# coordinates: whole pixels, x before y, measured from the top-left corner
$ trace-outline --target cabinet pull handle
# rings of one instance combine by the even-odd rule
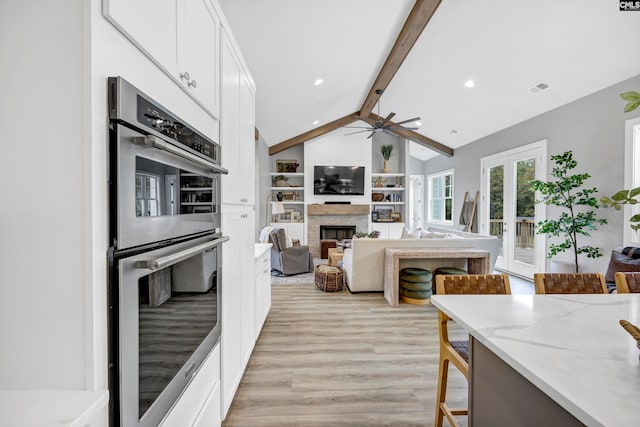
[[[248,202],[248,199],[246,198],[241,198],[240,201],[244,203]]]
[[[243,214],[242,213],[241,218],[248,218],[248,214]]]
[[[183,72],[185,73],[180,73],[180,78],[184,80],[187,80],[187,83],[190,79],[190,77],[188,72]]]
[[[191,80],[193,81],[189,81],[188,80],[187,85],[195,89],[197,87],[197,83],[196,80]]]

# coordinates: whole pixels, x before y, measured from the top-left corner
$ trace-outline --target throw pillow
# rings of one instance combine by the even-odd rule
[[[421,236],[421,232],[422,232],[421,228],[417,228],[417,229],[413,231],[405,227],[404,227],[402,232],[401,239],[411,239],[420,238]]]
[[[605,276],[605,281],[608,283],[615,283],[615,272],[640,272],[640,259],[633,259],[621,253],[616,252],[612,251],[610,262]]]

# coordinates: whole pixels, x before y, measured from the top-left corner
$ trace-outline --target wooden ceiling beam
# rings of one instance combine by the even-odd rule
[[[385,90],[393,78],[438,7],[442,0],[416,0],[414,5],[381,69],[361,107],[360,111],[363,116],[368,116],[372,111],[379,97],[375,92],[378,89]]]
[[[273,155],[287,149],[323,135],[347,125],[359,119],[359,112],[355,112],[333,121],[284,141],[273,146],[269,147],[269,155]]]
[[[448,157],[452,157],[455,151],[451,148],[431,139],[411,130],[398,128],[400,129],[390,129],[387,131],[397,135],[415,142],[439,153]],[[372,125],[374,124],[376,120],[384,120],[384,118],[372,113],[368,117],[360,119]],[[386,125],[393,126],[395,123],[389,120]]]

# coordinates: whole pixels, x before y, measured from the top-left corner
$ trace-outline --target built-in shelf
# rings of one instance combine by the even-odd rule
[[[270,187],[271,190],[276,190],[280,191],[283,190],[300,191],[304,191],[304,187]]]
[[[304,177],[304,173],[300,172],[293,173],[277,172],[271,172],[270,175],[273,176],[284,176],[289,178],[290,177]]]
[[[403,187],[372,187],[372,192],[381,191],[403,191],[406,189]]]
[[[182,202],[181,205],[188,206],[211,206],[211,202]]]
[[[304,201],[288,201],[284,200],[279,203],[288,204],[304,205]],[[273,201],[272,201],[271,203],[277,203]]]
[[[209,191],[212,189],[209,187],[181,187],[181,191]]]
[[[374,177],[403,177],[406,175],[403,173],[372,173],[371,176]]]
[[[404,205],[404,202],[387,202],[384,201],[380,202],[372,202],[371,205]]]

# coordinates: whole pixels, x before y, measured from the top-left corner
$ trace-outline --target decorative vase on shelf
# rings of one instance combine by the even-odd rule
[[[387,160],[383,160],[383,173],[389,173],[389,161]]]
[[[282,192],[278,192],[276,195],[277,201],[282,201],[283,199],[283,194]]]

